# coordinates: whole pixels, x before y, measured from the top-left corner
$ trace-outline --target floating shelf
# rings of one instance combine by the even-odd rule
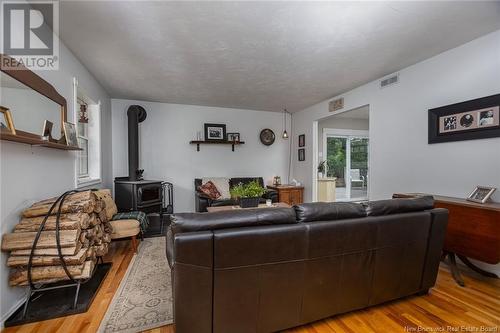
[[[234,153],[234,149],[235,145],[241,145],[246,143],[243,141],[236,142],[230,141],[199,141],[195,140],[188,143],[192,144],[196,144],[197,146],[197,151],[200,151],[200,144],[213,144],[226,145],[230,145],[232,146],[232,150]]]
[[[8,133],[2,132],[0,135],[0,139],[3,140],[27,144],[35,146],[41,146],[55,149],[66,150],[71,150],[73,151],[82,150],[81,148],[72,146],[68,146],[64,144],[42,140],[39,136],[33,135],[15,135]]]

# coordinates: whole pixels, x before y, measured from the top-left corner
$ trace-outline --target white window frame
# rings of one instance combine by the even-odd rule
[[[74,171],[75,177],[75,188],[81,188],[98,185],[102,183],[102,164],[101,145],[102,141],[101,126],[101,101],[94,102],[83,89],[79,87],[77,78],[73,78],[73,113],[76,125],[79,118],[79,109],[78,98],[79,92],[93,102],[89,106],[89,123],[87,128],[88,150],[88,174],[84,177],[79,177],[79,156],[77,152],[75,155]],[[90,109],[95,106],[97,106],[97,111],[91,111]],[[97,113],[97,116],[92,117],[92,113]],[[79,138],[81,133],[76,133]],[[91,138],[91,132],[94,132],[93,136]],[[92,139],[94,136],[98,140]],[[91,122],[93,118],[95,122]],[[78,132],[78,126],[74,126],[76,127]]]
[[[79,168],[80,162],[78,157],[77,168],[77,177],[79,180],[91,178],[89,173],[90,169],[90,161],[89,156],[87,156],[87,173],[83,175],[79,172]],[[79,127],[77,123],[77,136],[78,140],[85,140],[87,143],[87,155],[88,155],[89,149],[89,143],[90,141],[88,135],[89,128],[88,127],[88,123],[87,126],[86,135],[83,135],[78,129]],[[76,118],[76,122],[78,123],[78,118]],[[78,102],[77,104],[77,108],[79,106]]]

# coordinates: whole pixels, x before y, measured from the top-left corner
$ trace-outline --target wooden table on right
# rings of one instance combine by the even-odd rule
[[[462,262],[473,270],[483,275],[494,278],[498,278],[497,275],[486,271],[478,267],[468,260],[469,258],[490,264],[498,264],[500,261],[500,203],[490,202],[482,204],[469,201],[464,199],[437,195],[417,193],[396,193],[393,197],[412,197],[426,195],[432,195],[435,200],[435,208],[445,208],[449,210],[449,220],[445,239],[443,259],[449,258],[452,275],[455,280],[459,285],[464,286],[464,283],[456,264],[455,254]]]

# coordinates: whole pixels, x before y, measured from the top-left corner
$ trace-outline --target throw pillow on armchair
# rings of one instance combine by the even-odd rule
[[[229,178],[223,177],[205,177],[203,178],[202,179],[202,185],[203,185],[209,182],[209,181],[213,183],[219,192],[221,196],[217,199],[225,200],[231,198],[230,191]]]
[[[216,186],[212,181],[209,181],[200,186],[198,186],[198,190],[204,194],[209,198],[213,200],[215,200],[221,197],[221,193],[218,190]]]

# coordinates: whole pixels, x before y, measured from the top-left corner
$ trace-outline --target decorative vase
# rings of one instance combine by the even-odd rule
[[[239,200],[239,204],[241,208],[249,208],[258,207],[260,199],[260,197],[250,197],[248,198],[240,198]]]

